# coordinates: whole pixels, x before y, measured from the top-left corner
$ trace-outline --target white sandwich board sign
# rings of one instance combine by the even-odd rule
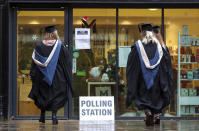
[[[79,99],[79,112],[80,120],[113,120],[115,119],[114,104],[114,96],[80,96]]]

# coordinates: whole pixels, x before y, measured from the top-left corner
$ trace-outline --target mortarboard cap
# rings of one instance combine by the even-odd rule
[[[50,33],[54,32],[56,30],[55,25],[51,25],[53,26],[49,26],[45,27],[45,32]]]
[[[153,32],[157,34],[159,33],[158,29],[161,27],[157,25],[152,27],[153,28]]]
[[[137,25],[139,26],[138,27],[140,32],[145,31],[152,31],[152,23],[142,23]]]

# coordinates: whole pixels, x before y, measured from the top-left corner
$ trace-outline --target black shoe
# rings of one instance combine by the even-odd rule
[[[41,118],[40,116],[39,122],[45,123],[45,118]]]
[[[52,121],[53,125],[57,125],[58,124],[58,120],[56,119],[52,119]]]
[[[57,111],[53,111],[52,114],[52,123],[53,125],[57,125],[58,123],[58,121],[56,115]]]
[[[155,119],[154,124],[160,125],[160,119],[158,118],[159,119]]]
[[[155,118],[154,123],[155,124],[159,125],[160,123],[160,115],[159,114],[155,114]]]
[[[40,117],[39,122],[45,123],[45,111],[41,111],[41,113]]]
[[[149,114],[147,115],[146,116],[146,121],[145,122],[146,126],[153,126],[154,124],[153,119],[153,115]]]

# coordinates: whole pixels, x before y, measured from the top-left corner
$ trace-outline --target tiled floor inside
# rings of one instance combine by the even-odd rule
[[[82,122],[78,120],[59,120],[59,124],[57,125],[52,125],[52,121],[47,119],[45,124],[42,124],[37,121],[39,120],[13,120],[11,121],[0,121],[0,131],[199,131],[199,120],[162,120],[160,126],[156,125],[152,127],[146,127],[144,121],[140,120],[136,121],[137,120],[119,120],[112,122],[93,122],[95,121],[89,122]]]

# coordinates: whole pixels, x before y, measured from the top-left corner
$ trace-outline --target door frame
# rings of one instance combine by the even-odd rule
[[[116,44],[115,42],[116,48],[115,47],[116,51],[116,57],[115,55],[116,62],[116,66],[118,67],[119,63],[117,62],[119,62],[118,57],[119,59],[118,54],[118,31],[119,27],[118,16],[118,10],[119,8],[114,7],[110,7],[94,6],[92,7],[88,5],[89,6],[82,7],[78,5],[79,6],[73,6],[71,9],[71,13],[69,10],[69,15],[72,15],[68,18],[72,18],[70,21],[69,19],[69,24],[67,25],[71,26],[69,28],[70,33],[68,34],[70,35],[69,40],[71,42],[70,45],[73,46],[72,42],[73,42],[73,9],[88,9],[86,8],[92,9],[96,9],[96,8],[100,10],[101,9],[115,9],[115,15],[116,19],[115,28],[116,34],[115,32]],[[116,83],[115,86],[116,87],[115,98],[113,99],[117,100],[115,102],[115,119],[117,120],[121,118],[118,114],[119,109],[117,108],[119,108],[118,103],[118,68],[117,69],[116,67],[115,76]],[[79,120],[79,116],[73,116],[72,111],[72,96],[71,98],[71,103],[69,105],[69,117],[70,115],[69,119],[74,119]],[[71,53],[73,52],[72,48],[70,49]],[[72,55],[71,57],[71,61],[73,59]]]
[[[143,120],[146,118],[144,117],[121,117],[119,114],[119,99],[118,101],[119,95],[119,91],[118,93],[119,85],[118,71],[119,63],[119,48],[118,50],[119,44],[118,40],[119,38],[119,10],[122,9],[145,9],[148,7],[142,7],[138,8],[132,7],[126,8],[120,7],[122,8],[116,7],[111,7],[107,6],[103,7],[99,5],[99,6],[94,5],[94,6],[84,5],[80,6],[78,5],[74,5],[72,8],[72,18],[71,22],[72,24],[68,24],[72,27],[73,27],[73,16],[73,9],[77,8],[84,9],[88,8],[93,9],[91,8],[104,9],[115,9],[116,11],[116,16],[115,14],[116,20],[116,26],[115,24],[116,32],[115,36],[116,38],[116,68],[117,66],[115,74],[116,82],[116,84],[115,101],[116,99],[115,104],[115,120]],[[161,9],[161,32],[163,36],[164,41],[165,40],[164,19],[164,8],[157,7],[159,8],[157,9]],[[74,116],[73,117],[72,112],[69,112],[70,117],[68,118],[73,119],[79,119],[79,116]],[[164,117],[164,119],[178,119],[178,117]],[[71,31],[70,29],[70,32],[73,36],[73,28],[72,29]],[[72,111],[72,103],[69,105],[71,110]],[[72,41],[73,41],[73,37],[69,39]],[[71,58],[72,60],[72,57]],[[71,99],[72,101],[72,98]]]
[[[45,8],[38,8],[33,9],[21,8],[10,8],[9,11],[9,35],[11,39],[9,39],[9,80],[8,84],[9,90],[9,104],[8,113],[9,111],[8,117],[12,119],[13,118],[17,120],[30,119],[39,119],[39,116],[18,116],[17,113],[17,11],[64,11],[64,42],[65,42],[70,46],[68,46],[70,49],[71,51],[71,46],[72,42],[68,40],[72,38],[72,33],[70,33],[72,26],[68,25],[71,24],[71,13],[72,8],[68,7],[63,7],[65,8],[49,8],[51,9]],[[72,102],[72,96],[73,95],[69,94],[69,101],[65,104],[64,109],[64,116],[58,116],[57,115],[58,119],[68,120],[70,116],[70,112],[72,112],[71,104]],[[46,116],[46,119],[51,119],[51,116]],[[71,74],[72,76],[72,72],[71,70]],[[72,51],[69,52],[72,53]]]

